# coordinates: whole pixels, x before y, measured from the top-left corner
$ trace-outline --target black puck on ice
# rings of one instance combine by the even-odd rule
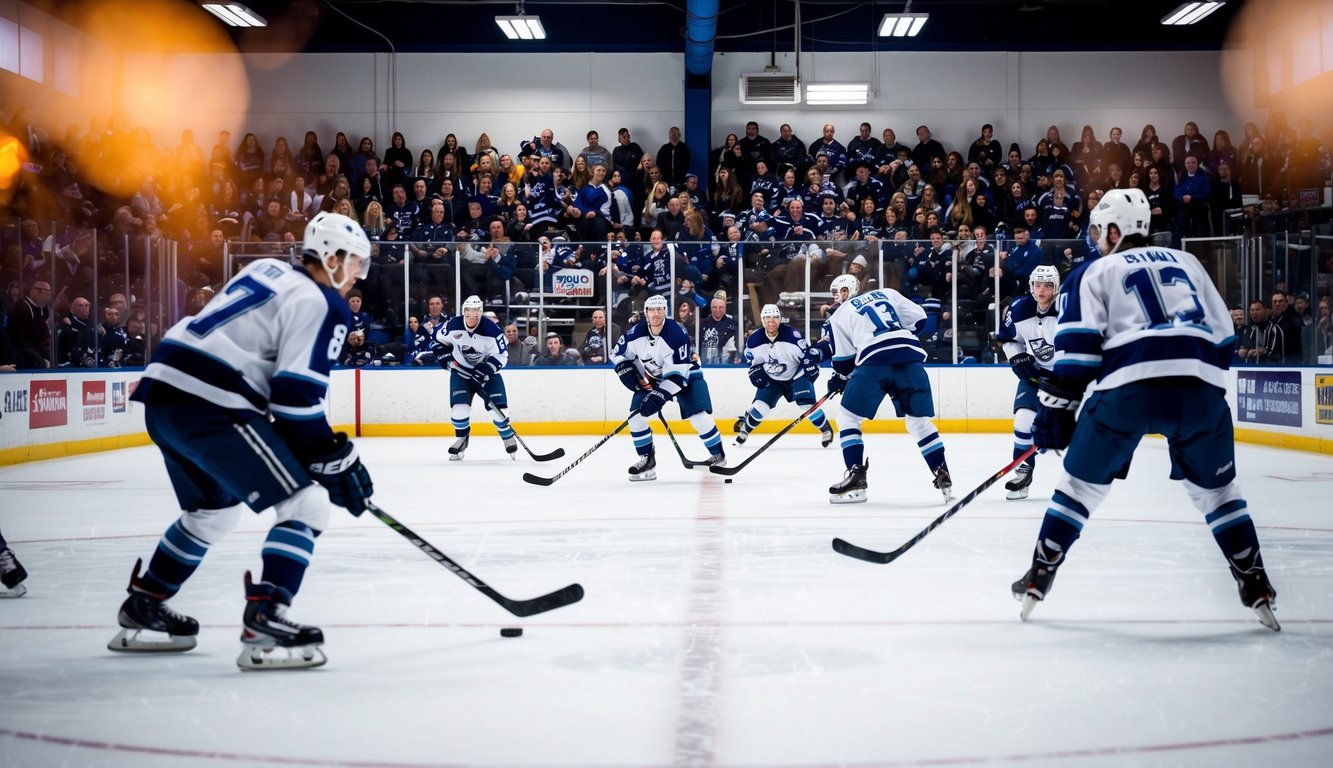
[[[724,478],[724,483],[729,484],[733,483],[733,478],[726,478],[725,480]]]
[[[521,637],[524,629],[516,627],[508,627],[500,629],[500,635],[503,637]]]

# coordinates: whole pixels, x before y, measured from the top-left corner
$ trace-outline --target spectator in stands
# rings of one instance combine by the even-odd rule
[[[1171,155],[1174,159],[1174,169],[1177,177],[1186,171],[1185,158],[1189,156],[1195,157],[1199,166],[1205,165],[1208,161],[1210,150],[1207,142],[1200,133],[1197,125],[1193,120],[1184,124],[1183,133],[1174,139],[1171,146]]]
[[[577,351],[565,349],[559,333],[553,331],[546,334],[544,351],[534,360],[533,365],[539,367],[554,367],[577,366],[582,364]]]
[[[1180,237],[1207,236],[1209,232],[1209,203],[1212,193],[1212,180],[1200,167],[1200,161],[1196,155],[1190,154],[1185,156],[1182,175],[1178,179],[1174,193],[1177,206],[1176,234]]]
[[[988,123],[982,126],[981,135],[970,145],[967,158],[969,163],[977,162],[985,171],[1001,163],[1004,158],[1002,145],[994,137],[994,130],[992,125]]]
[[[582,157],[589,168],[600,166],[610,170],[612,163],[610,150],[600,145],[598,131],[591,130],[586,133],[587,146],[578,155]]]
[[[911,153],[911,159],[913,163],[921,167],[930,167],[931,157],[946,157],[946,152],[942,144],[937,140],[933,138],[930,129],[925,125],[921,125],[915,130],[918,138],[918,143]]]
[[[739,175],[738,184],[742,180],[747,180],[753,174],[757,163],[761,161],[765,162],[769,167],[773,167],[772,150],[772,145],[770,141],[760,134],[757,122],[749,120],[745,127],[745,136],[739,140],[742,161],[738,168],[732,169]]]
[[[1154,244],[1165,245],[1172,241],[1172,223],[1174,219],[1175,200],[1170,191],[1163,183],[1162,172],[1158,165],[1148,167],[1148,184],[1144,191],[1148,199],[1151,215],[1149,233]]]
[[[366,342],[366,333],[363,329],[355,328],[348,333],[346,342],[339,363],[344,366],[361,367],[377,364],[377,352],[374,346]]]
[[[1224,130],[1218,130],[1214,136],[1212,149],[1210,150],[1204,163],[1205,169],[1216,177],[1219,175],[1221,166],[1225,164],[1235,169],[1237,161],[1237,148],[1233,146],[1228,132]]]
[[[611,152],[613,170],[619,170],[623,180],[628,180],[634,177],[639,166],[645,154],[642,148],[636,142],[632,141],[629,129],[623,127],[618,130],[618,144]]]
[[[406,145],[404,136],[400,131],[396,131],[392,134],[390,147],[385,150],[381,171],[385,177],[385,183],[390,187],[394,184],[406,182],[413,169],[413,155],[411,151]]]
[[[1246,194],[1253,194],[1262,197],[1279,194],[1281,185],[1280,181],[1283,164],[1281,158],[1275,157],[1270,158],[1265,149],[1265,138],[1257,135],[1250,139],[1248,149],[1241,149],[1240,181],[1242,191]]]
[[[264,154],[255,133],[246,133],[237,149],[234,160],[235,164],[236,178],[239,187],[248,188],[256,178],[262,177],[264,166]]]
[[[813,162],[809,157],[804,143],[794,135],[792,127],[785,123],[780,126],[780,138],[774,141],[770,149],[771,163],[765,163],[766,168],[773,168],[784,172],[789,168],[799,173],[803,171],[806,166]],[[758,165],[760,161],[756,160],[753,173],[758,174]]]
[[[1033,269],[1049,263],[1041,248],[1031,241],[1029,230],[1025,224],[1018,224],[1012,229],[1014,244],[1006,251],[1002,251],[998,254],[1006,275],[1017,282],[1017,289],[1022,292],[1028,292],[1028,279]]]
[[[828,169],[823,173],[827,176],[836,176],[846,167],[848,159],[847,148],[835,139],[835,126],[829,122],[822,126],[822,134],[820,138],[811,143],[808,152],[811,157],[816,159],[822,154],[828,158]]]
[[[91,302],[86,298],[79,296],[72,301],[66,315],[56,327],[57,339],[57,367],[68,367],[91,368],[97,366],[96,348],[98,332],[91,320]]]
[[[1272,363],[1281,362],[1285,345],[1282,328],[1271,319],[1268,308],[1261,299],[1256,299],[1250,303],[1249,312],[1250,323],[1244,328],[1238,342],[1237,355],[1240,361],[1252,363]]]
[[[1120,127],[1111,127],[1108,140],[1103,146],[1102,151],[1103,168],[1108,168],[1112,164],[1116,164],[1123,170],[1129,166],[1133,155],[1132,150],[1121,140],[1123,133]]]
[[[52,295],[51,285],[42,279],[32,282],[24,299],[10,309],[6,328],[13,351],[15,363],[19,369],[51,368],[50,333],[48,325]]]
[[[536,338],[524,335],[521,339],[518,326],[514,323],[508,323],[503,327],[507,345],[507,360],[506,367],[524,367],[533,365],[536,354]]]
[[[318,174],[324,163],[324,154],[319,144],[317,134],[313,131],[306,131],[302,146],[292,159],[293,169],[307,178],[312,179]]]
[[[1145,124],[1141,132],[1140,139],[1133,149],[1136,154],[1141,152],[1148,153],[1151,149],[1152,145],[1159,142],[1155,127],[1151,124]]]
[[[654,228],[661,231],[666,240],[676,240],[685,224],[685,214],[679,197],[672,196],[667,198],[665,202],[665,210],[658,213],[656,219],[653,223]]]
[[[701,319],[699,325],[698,353],[702,364],[736,364],[739,358],[738,343],[738,326],[736,320],[730,315],[726,313],[727,303],[725,298],[716,296],[709,301],[709,314]]]
[[[281,203],[275,199],[271,199],[266,203],[264,213],[253,221],[252,228],[252,235],[254,239],[271,242],[280,242],[284,234],[289,231],[289,223],[286,217]]]
[[[362,292],[358,289],[354,288],[348,292],[346,299],[351,315],[351,329],[364,331],[368,330],[372,322],[371,317],[367,312],[363,311],[363,302],[364,298]]]
[[[100,364],[104,367],[119,368],[129,339],[125,329],[120,325],[121,313],[119,306],[109,305],[103,308],[103,320],[98,329],[100,340],[99,344]]]
[[[592,325],[588,330],[579,348],[579,352],[584,363],[591,365],[599,365],[606,364],[609,359],[609,350],[622,333],[617,325],[608,325],[606,315],[602,309],[592,311]]]
[[[446,324],[449,318],[444,312],[444,300],[442,294],[431,294],[427,300],[427,314],[421,319],[421,326],[425,331],[427,335],[433,338],[435,333]]]
[[[1304,361],[1302,346],[1302,338],[1304,331],[1304,322],[1292,304],[1290,295],[1280,289],[1271,294],[1271,320],[1278,325],[1282,332],[1281,343],[1281,363],[1298,364]]]
[[[722,146],[711,150],[709,158],[709,172],[714,178],[720,170],[727,170],[734,174],[742,172],[747,163],[737,135],[733,133],[728,133]]]
[[[678,188],[684,184],[685,175],[688,173],[691,159],[691,150],[683,141],[680,129],[673,125],[668,132],[668,140],[659,150],[656,156],[656,165],[661,171],[662,177],[672,189]]]

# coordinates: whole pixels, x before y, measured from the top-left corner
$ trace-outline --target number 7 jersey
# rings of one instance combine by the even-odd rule
[[[1055,373],[1063,379],[1084,384],[1095,379],[1093,390],[1106,390],[1144,379],[1178,376],[1195,377],[1222,389],[1236,339],[1229,310],[1206,271],[1194,256],[1181,250],[1147,246],[1107,255],[1085,264],[1066,278],[1057,301],[1059,319],[1055,342]]]

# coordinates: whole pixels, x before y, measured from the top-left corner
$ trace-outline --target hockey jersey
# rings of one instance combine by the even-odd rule
[[[166,332],[131,399],[149,404],[173,388],[224,409],[272,414],[283,434],[311,441],[333,439],[324,408],[331,366],[339,359],[349,330],[350,310],[339,292],[315,282],[304,268],[272,259],[260,259],[244,267],[198,315],[186,318]]]
[[[444,353],[450,356],[455,364],[465,371],[469,371],[489,358],[497,371],[503,368],[507,361],[507,343],[502,330],[496,323],[485,317],[480,317],[477,326],[470,329],[466,326],[463,316],[459,315],[451,318],[446,324],[435,331],[434,341],[445,348]]]
[[[789,382],[803,375],[802,360],[808,345],[804,337],[789,325],[780,324],[775,338],[769,338],[766,330],[762,327],[753,332],[747,340],[744,355],[745,362],[751,366],[761,366],[768,377],[779,382]]]
[[[1098,258],[1073,271],[1062,286],[1057,302],[1059,320],[1055,343],[1055,374],[1079,386],[1093,380],[1093,391],[1111,389],[1131,382],[1160,377],[1190,376],[1223,389],[1236,340],[1228,308],[1209,276],[1193,255],[1176,249],[1145,246]]]
[[[924,361],[927,356],[916,336],[917,329],[926,321],[926,313],[921,307],[894,290],[885,288],[862,293],[841,304],[828,320],[827,329],[830,335],[833,367],[840,373],[849,374],[854,366],[872,362],[878,365]]]
[[[698,370],[698,365],[693,359],[690,340],[684,328],[678,322],[667,318],[659,335],[654,335],[649,330],[647,320],[640,320],[618,339],[612,352],[611,363],[618,364],[624,360],[633,360],[643,376],[654,382],[662,382],[674,394],[686,386],[692,373]]]
[[[1055,361],[1055,349],[1054,342],[1057,329],[1057,311],[1054,301],[1045,311],[1041,310],[1036,300],[1031,295],[1024,295],[1014,299],[1007,308],[1000,328],[995,339],[1003,344],[1003,350],[1007,358],[1011,359],[1016,355],[1026,352],[1032,355],[1040,369],[1053,370]]]

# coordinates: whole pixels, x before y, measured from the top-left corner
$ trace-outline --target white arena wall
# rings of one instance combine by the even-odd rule
[[[148,444],[141,405],[127,401],[139,371],[52,372],[0,374],[0,465]],[[1229,373],[1229,393],[1238,441],[1333,455],[1333,369],[1325,368],[1247,368]],[[438,368],[372,368],[334,371],[329,403],[331,422],[338,428],[360,436],[451,436],[446,374]],[[625,417],[629,396],[611,370],[606,368],[512,369],[504,373],[514,424],[523,435],[606,434]],[[1007,366],[928,366],[936,400],[938,426],[942,432],[1010,432],[1014,379]],[[744,368],[709,368],[705,370],[721,431],[730,433],[732,423],[748,404],[753,393]],[[869,432],[903,432],[905,427],[886,400],[876,420],[865,425]],[[782,404],[759,431],[774,432],[801,412],[792,404]],[[477,434],[495,434],[485,416],[474,411]],[[692,431],[669,404],[673,430]],[[1237,395],[1238,379],[1247,391]],[[797,429],[814,431],[807,423]]]

